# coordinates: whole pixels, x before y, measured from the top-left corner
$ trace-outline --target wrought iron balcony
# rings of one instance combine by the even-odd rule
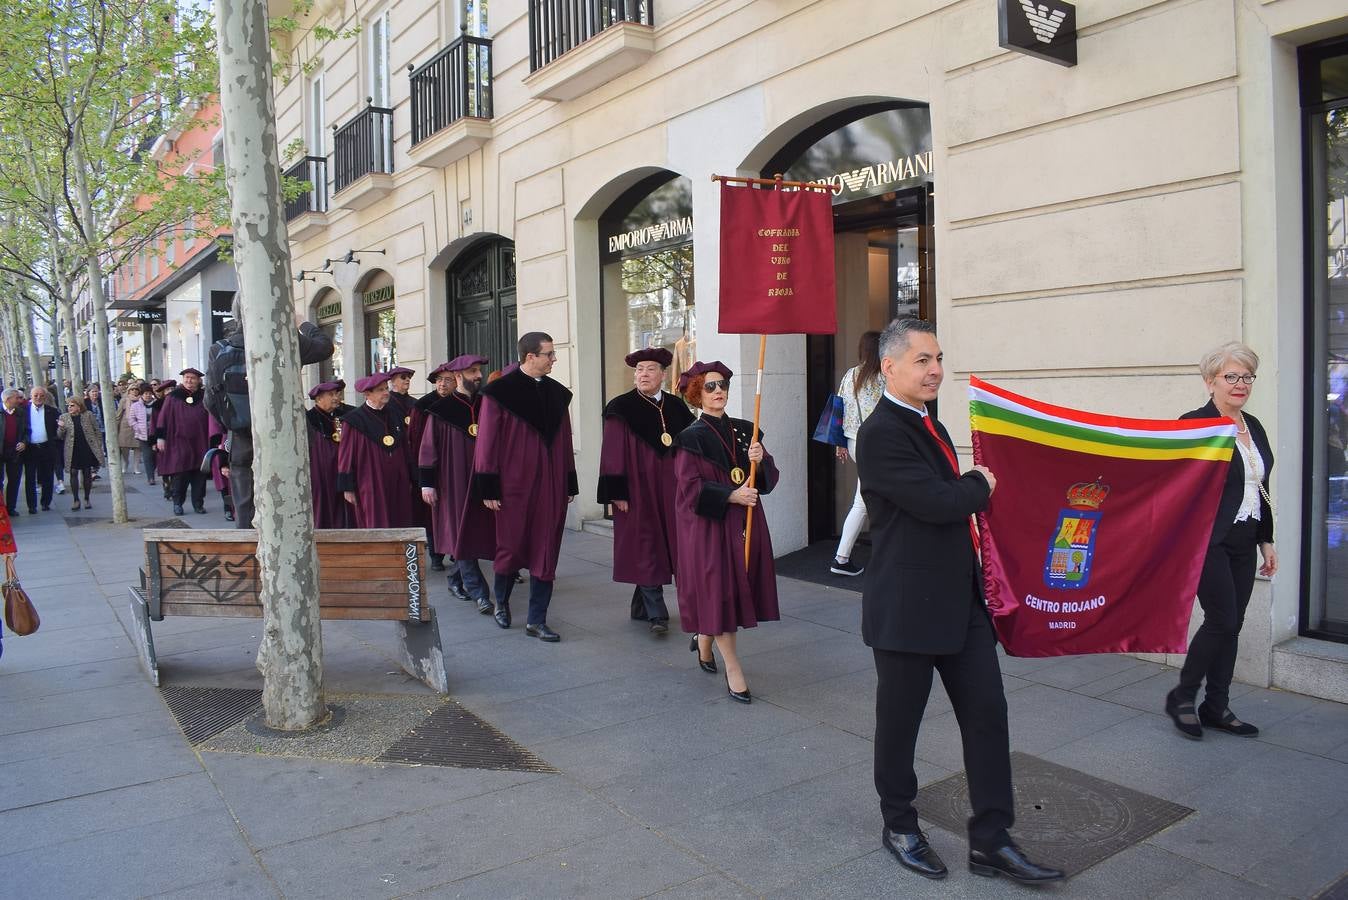
[[[339,193],[362,177],[372,174],[391,174],[393,170],[393,109],[368,106],[342,126],[334,126],[334,193]],[[367,98],[367,105],[373,101]]]
[[[650,26],[654,25],[653,8],[654,0],[529,0],[530,67],[532,72],[542,68],[568,51],[584,43],[610,27],[624,22]]]
[[[327,161],[326,157],[306,156],[285,172],[283,178],[310,183],[310,189],[285,202],[285,215],[288,222],[305,213],[324,213],[328,211],[327,179]]]
[[[491,39],[468,36],[465,32],[419,68],[409,65],[411,90],[411,139],[413,147],[464,117],[489,119],[493,116]]]

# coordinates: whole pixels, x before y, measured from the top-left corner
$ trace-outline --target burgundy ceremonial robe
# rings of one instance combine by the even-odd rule
[[[223,494],[229,494],[229,477],[223,473],[223,469],[228,467],[229,450],[225,444],[226,432],[222,425],[212,416],[209,420],[208,441],[210,448],[215,448],[218,452],[212,455],[211,464],[211,476],[215,489]]]
[[[532,577],[545,581],[554,581],[569,497],[578,493],[568,408],[572,393],[549,376],[536,380],[516,368],[484,388],[474,460],[474,490],[482,500],[501,500],[501,509],[496,515],[496,546],[493,570],[498,574],[512,574],[525,567]]]
[[[412,482],[406,446],[406,429],[401,416],[372,409],[368,404],[362,404],[341,418],[337,471],[337,488],[339,492],[351,491],[356,494],[356,502],[350,509],[355,528],[381,528],[414,527],[416,523],[412,505]],[[391,445],[384,443],[386,437],[393,439]]]
[[[315,529],[349,528],[352,505],[348,504],[337,487],[337,474],[340,440],[338,418],[312,406],[306,412],[311,480],[311,488]]]
[[[680,397],[663,390],[658,403],[645,398],[635,389],[612,400],[606,407],[597,499],[601,505],[624,499],[630,505],[626,513],[614,508],[614,582],[648,586],[670,584],[675,572],[678,541],[674,510],[676,480],[674,448],[665,446],[660,435],[669,434],[671,439],[694,421],[693,413]]]
[[[686,633],[721,634],[780,619],[772,546],[761,497],[775,487],[779,476],[772,457],[766,450],[757,471],[756,486],[760,492],[760,504],[752,509],[754,523],[748,572],[744,560],[744,537],[748,508],[729,502],[729,495],[736,489],[729,472],[737,466],[747,474],[750,467],[747,451],[753,424],[744,420],[703,416],[676,437],[676,521],[680,536],[677,572],[681,626]]]
[[[420,486],[435,488],[438,502],[430,508],[434,547],[459,559],[470,560],[493,559],[496,548],[496,530],[495,515],[472,490],[476,438],[468,432],[476,422],[482,402],[480,395],[469,399],[456,392],[427,406],[418,459]]]
[[[442,554],[450,551],[441,546],[436,539],[433,524],[434,513],[430,506],[422,500],[416,475],[419,466],[418,459],[422,438],[427,426],[427,409],[438,398],[438,394],[433,391],[410,403],[408,408],[409,412],[405,418],[408,432],[406,445],[409,459],[409,465],[413,475],[413,509],[417,524],[428,529],[429,551]],[[390,392],[390,397],[407,397]]]
[[[155,438],[164,440],[167,448],[158,455],[156,468],[159,472],[171,475],[198,470],[208,449],[209,431],[209,416],[204,403],[204,391],[200,388],[192,394],[182,387],[176,387],[167,394],[154,420]]]

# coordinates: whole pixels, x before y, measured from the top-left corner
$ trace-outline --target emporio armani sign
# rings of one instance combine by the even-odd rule
[[[999,30],[999,46],[1065,66],[1073,66],[1077,63],[1075,6],[1063,0],[998,0]]]

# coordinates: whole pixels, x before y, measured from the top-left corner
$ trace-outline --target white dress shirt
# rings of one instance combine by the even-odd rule
[[[44,407],[30,402],[30,444],[35,445],[46,443],[49,439],[46,427]]]

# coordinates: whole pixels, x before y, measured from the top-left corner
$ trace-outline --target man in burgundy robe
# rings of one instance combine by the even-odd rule
[[[406,446],[406,428],[403,418],[388,409],[389,373],[375,373],[356,381],[356,390],[365,396],[365,402],[344,415],[341,420],[337,472],[337,486],[350,506],[355,528],[383,528],[414,527],[416,523],[412,506],[412,482]]]
[[[147,430],[151,440],[154,444],[156,456],[156,470],[159,474],[163,490],[163,496],[166,501],[172,498],[173,477],[159,466],[160,461],[157,448],[158,414],[164,407],[164,401],[170,391],[177,387],[176,379],[166,379],[157,383],[154,389],[156,400],[147,423]]]
[[[203,375],[199,370],[190,367],[179,372],[182,383],[168,392],[155,419],[155,431],[159,470],[172,478],[173,513],[180,516],[190,488],[194,512],[205,513],[204,501],[207,477],[201,466],[209,441],[209,415],[204,404],[204,392],[201,387]]]
[[[337,488],[337,473],[340,438],[339,422],[342,412],[349,409],[341,400],[346,382],[339,380],[318,384],[308,393],[314,404],[306,413],[314,520],[314,527],[321,529],[345,528],[349,526],[350,506]]]
[[[405,428],[411,427],[414,400],[410,395],[411,376],[415,373],[411,368],[396,366],[385,372],[389,377],[389,400],[387,405],[390,415],[396,413],[402,420]]]
[[[476,601],[480,613],[493,613],[493,606],[479,560],[493,558],[495,554],[495,516],[472,491],[473,464],[482,399],[480,393],[486,357],[464,354],[438,368],[437,390],[449,383],[453,388],[428,408],[427,420],[419,450],[419,467],[422,496],[432,511],[432,529],[436,546],[450,552],[454,558],[462,599]],[[454,587],[454,578],[451,574],[451,594]]]
[[[649,348],[630,353],[624,360],[634,371],[635,389],[613,399],[606,407],[597,501],[614,506],[614,582],[635,584],[631,600],[631,618],[648,621],[653,634],[666,634],[669,616],[662,589],[673,580],[677,554],[677,530],[674,519],[675,482],[673,445],[675,436],[694,421],[694,415],[681,398],[660,388],[673,355],[664,348]]]
[[[520,364],[484,388],[474,460],[474,489],[487,507],[496,513],[496,546],[494,564],[495,619],[501,628],[511,627],[509,600],[518,570],[526,567],[530,573],[529,610],[525,633],[551,643],[561,639],[546,623],[568,503],[578,492],[568,408],[572,392],[548,376],[557,356],[550,335],[534,331],[519,337]]]
[[[424,434],[428,426],[428,410],[435,402],[453,392],[456,383],[453,374],[449,373],[445,362],[427,374],[427,379],[433,386],[432,390],[413,402],[408,429],[408,446],[414,470],[419,468],[418,458]],[[433,521],[434,512],[418,493],[413,502],[427,530],[428,548],[432,571],[445,571],[446,548],[437,546]],[[468,600],[468,596],[464,593],[462,580],[451,559],[449,586],[451,595],[457,599]]]

